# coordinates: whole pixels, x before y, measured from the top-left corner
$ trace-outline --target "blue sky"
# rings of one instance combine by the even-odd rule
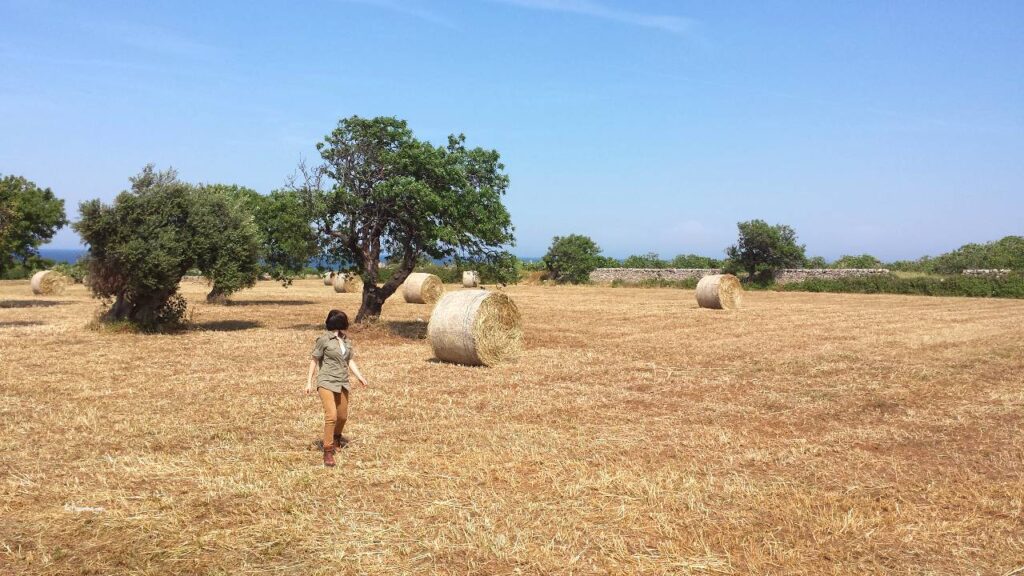
[[[65,197],[72,218],[83,198],[113,198],[146,163],[175,167],[189,181],[238,183],[265,192],[281,187],[301,157],[315,158],[314,144],[343,116],[395,115],[407,119],[418,136],[440,143],[449,132],[465,132],[470,143],[500,150],[512,182],[507,202],[516,226],[520,256],[542,255],[554,235],[588,233],[613,257],[656,250],[664,256],[690,252],[718,256],[736,238],[735,222],[753,218],[793,225],[811,256],[869,252],[890,260],[936,253],[1024,230],[1024,2],[880,1],[695,2],[602,0],[378,0],[303,2],[105,1],[0,0],[0,172],[23,175]],[[78,237],[64,229],[51,246],[77,247]]]

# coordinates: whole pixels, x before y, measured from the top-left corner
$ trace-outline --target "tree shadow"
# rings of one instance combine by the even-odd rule
[[[421,340],[427,338],[427,323],[419,321],[388,321],[386,324],[388,329],[391,334],[404,338],[417,340]]]
[[[29,320],[23,321],[0,321],[0,328],[2,328],[28,326],[43,325],[43,322],[39,321]]]
[[[22,308],[45,307],[50,307],[64,304],[64,302],[48,300],[2,300],[0,303],[0,309],[7,308]]]
[[[194,325],[194,329],[205,331],[232,332],[258,328],[263,326],[261,322],[238,320],[225,320],[200,323]]]
[[[304,300],[248,300],[236,301],[228,300],[225,305],[228,306],[259,306],[268,305],[291,306],[299,306],[316,304],[316,301]]]
[[[324,323],[314,324],[316,323],[306,323],[304,324],[296,324],[285,328],[295,330],[324,331]]]

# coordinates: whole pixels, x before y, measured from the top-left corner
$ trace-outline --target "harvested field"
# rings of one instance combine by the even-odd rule
[[[474,369],[434,361],[425,334],[430,307],[403,303],[400,292],[386,303],[383,323],[351,333],[360,364],[373,387],[354,391],[347,435],[353,440],[331,471],[306,447],[322,427],[319,401],[302,393],[308,356],[329,307],[341,307],[354,316],[359,294],[336,294],[316,278],[286,289],[269,281],[236,295],[234,306],[205,305],[206,284],[187,281],[182,288],[195,307],[193,330],[153,336],[85,329],[98,305],[79,284],[37,306],[27,282],[0,282],[0,574],[212,573],[364,574],[750,574],[1007,574],[1024,563],[1024,301],[979,299],[750,292],[737,312],[698,309],[692,290],[537,286],[508,288],[522,312],[526,349],[517,363]]]

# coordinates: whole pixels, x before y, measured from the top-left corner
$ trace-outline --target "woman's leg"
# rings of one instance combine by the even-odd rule
[[[336,417],[334,432],[334,436],[341,436],[344,427],[347,421],[348,407],[349,391],[343,388],[341,393],[334,393],[334,397]]]
[[[322,402],[324,411],[324,418],[323,441],[325,447],[332,445],[334,431],[337,421],[337,408],[335,402],[336,393],[321,387],[319,387],[318,393]]]

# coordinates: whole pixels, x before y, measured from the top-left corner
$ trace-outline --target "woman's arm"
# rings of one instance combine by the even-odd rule
[[[307,383],[305,389],[305,393],[311,393],[314,391],[313,384],[313,378],[318,368],[318,361],[311,358],[308,370],[307,379]]]
[[[348,363],[349,368],[353,373],[359,381],[363,387],[367,387],[368,383],[361,373],[354,359],[350,359]]]

